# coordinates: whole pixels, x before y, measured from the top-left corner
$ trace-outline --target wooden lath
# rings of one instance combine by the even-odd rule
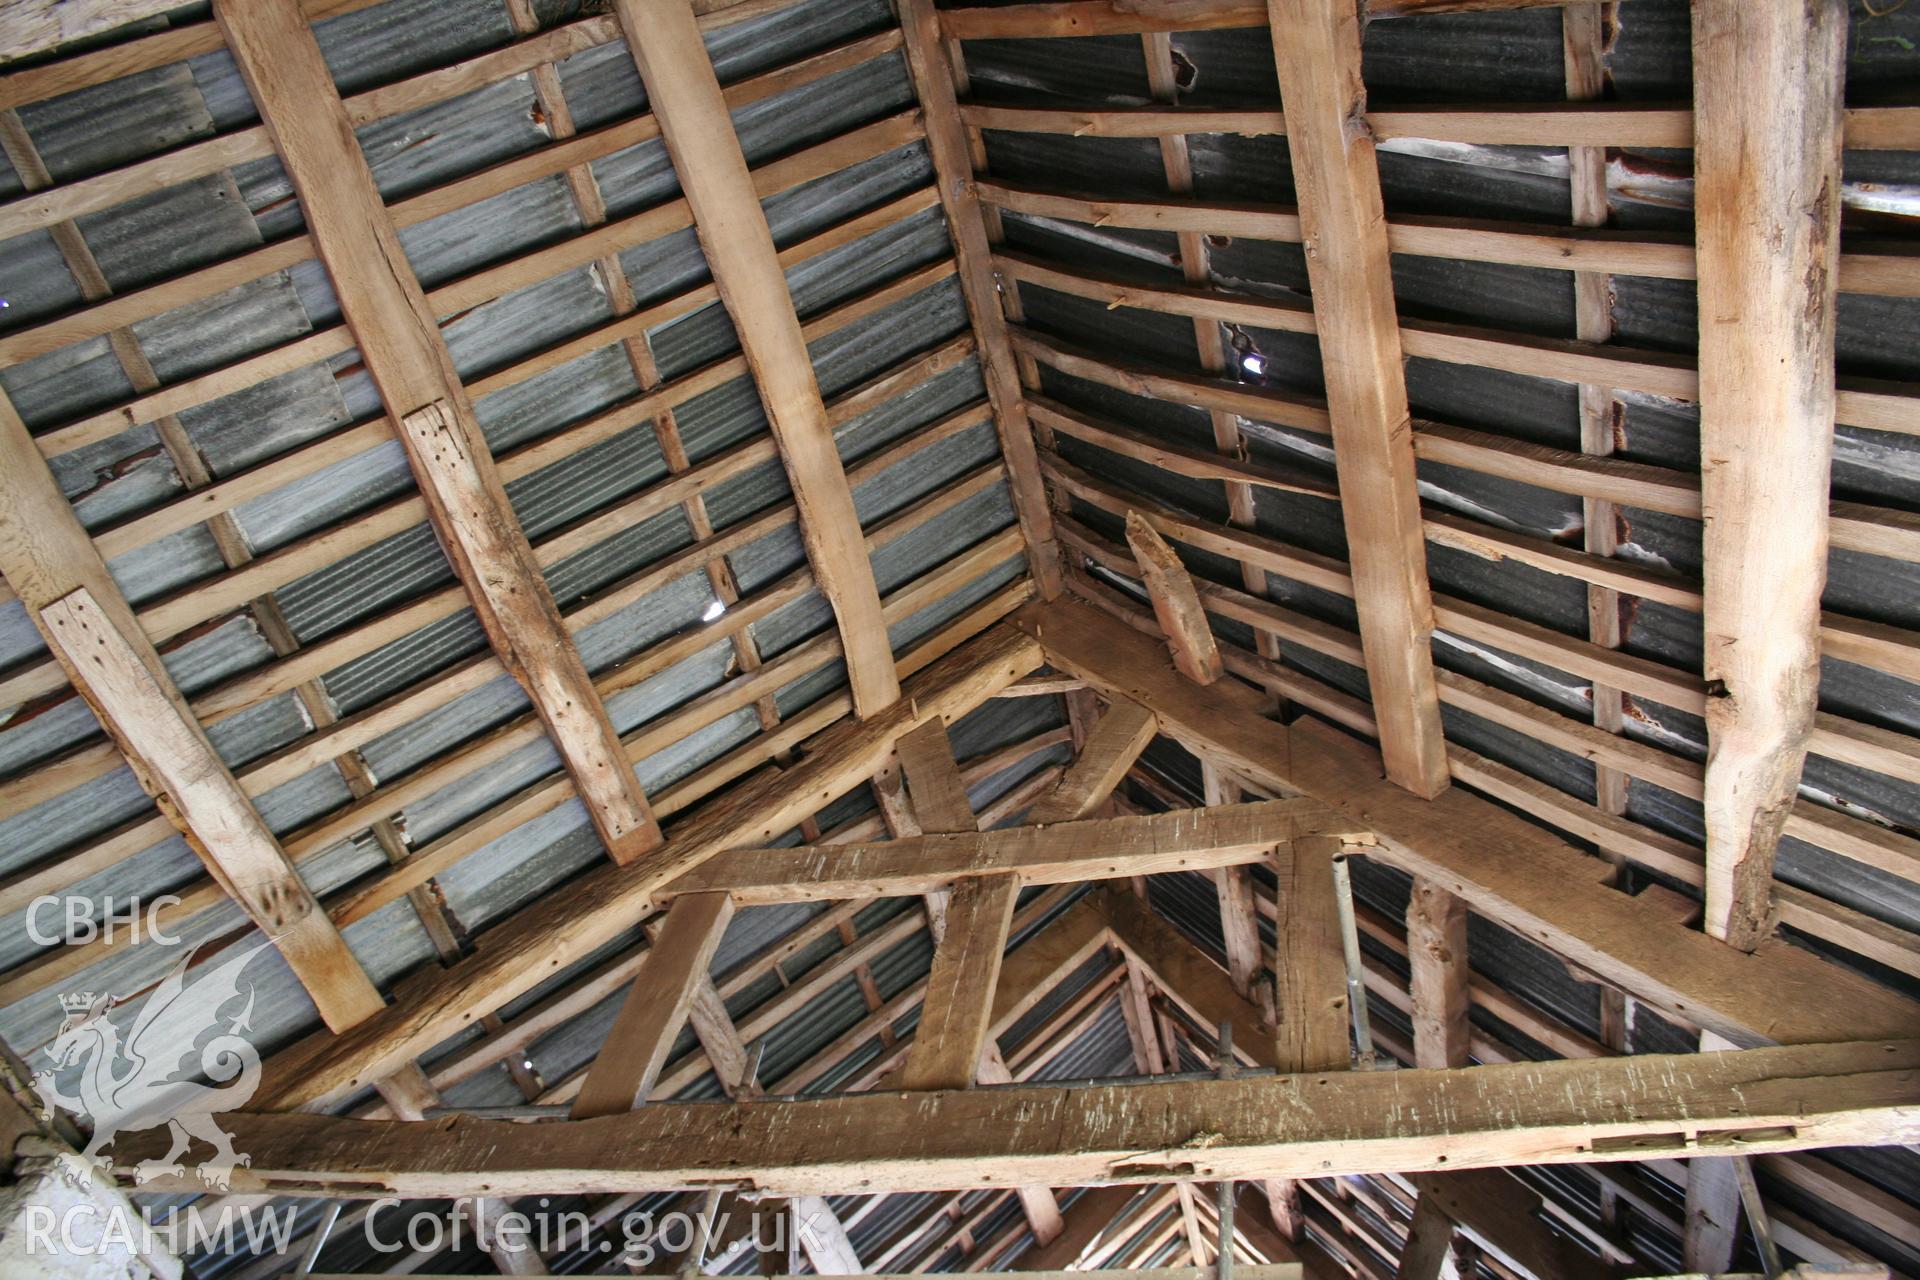
[[[316,251],[326,266],[363,359],[393,419],[436,534],[502,664],[522,685],[578,788],[594,827],[615,862],[629,863],[660,843],[660,831],[515,516],[483,434],[426,299],[398,242],[328,69],[295,0],[221,7],[216,15],[301,201]]]

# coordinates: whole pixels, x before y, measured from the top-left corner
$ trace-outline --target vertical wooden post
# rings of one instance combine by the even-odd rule
[[[1276,925],[1276,1003],[1279,1010],[1274,1052],[1282,1073],[1319,1072],[1348,1069],[1352,1053],[1348,1029],[1349,1003],[1336,903],[1332,861],[1341,849],[1338,841],[1320,836],[1296,840],[1275,856],[1279,916]]]
[[[1425,878],[1414,877],[1406,918],[1416,1067],[1443,1068],[1469,1065],[1469,976],[1467,926],[1468,911],[1464,901]]]

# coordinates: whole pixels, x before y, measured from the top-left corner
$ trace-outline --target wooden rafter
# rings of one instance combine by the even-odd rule
[[[899,686],[872,568],[860,532],[860,523],[773,238],[689,0],[617,0],[615,7],[684,192],[715,285],[740,337],[798,506],[800,529],[822,593],[832,606],[844,646],[856,711],[864,717],[875,714],[899,698]]]
[[[0,396],[0,567],[67,675],[124,754],[140,784],[205,864],[216,883],[278,947],[331,1029],[346,1029],[382,1008],[380,995],[196,720],[10,403]]]
[[[1352,124],[1365,110],[1358,11],[1349,0],[1269,0],[1268,8],[1312,295],[1362,642],[1388,777],[1418,795],[1432,797],[1447,786],[1448,768],[1430,651],[1433,623],[1407,398],[1378,171],[1372,137]]]
[[[614,861],[628,863],[659,843],[660,831],[521,529],[434,316],[400,245],[323,57],[296,0],[256,4],[222,4],[215,13],[300,199],[317,255],[324,263],[369,373],[395,422],[434,531],[501,663],[522,684],[579,790],[592,823]]]
[[[1827,573],[1829,485],[1835,414],[1834,366],[1846,14],[1843,3],[1792,4],[1782,0],[1699,0],[1694,4],[1695,210],[1699,271],[1701,451],[1708,757],[1705,787],[1707,932],[1749,950],[1772,931],[1771,883],[1775,849],[1797,789],[1814,722],[1819,677],[1821,596]]]
[[[430,1145],[410,1125],[301,1114],[236,1114],[224,1118],[254,1166],[235,1174],[235,1190],[304,1194],[433,1196],[483,1184],[499,1194],[636,1190],[738,1182],[778,1194],[829,1194],[845,1190],[845,1169],[859,1167],[862,1191],[1200,1178],[1327,1177],[1349,1173],[1650,1158],[1736,1144],[1747,1153],[1914,1140],[1920,1042],[1878,1041],[1702,1054],[1650,1055],[1417,1072],[1344,1072],[1333,1086],[1326,1075],[841,1096],[724,1105],[664,1103],[619,1116],[559,1127],[458,1119],[441,1125]],[[115,1161],[125,1167],[166,1141],[163,1136],[127,1142]],[[171,1190],[175,1179],[163,1177],[148,1189]],[[1196,1132],[1218,1135],[1202,1146],[1191,1141]]]
[[[908,69],[925,118],[928,148],[959,269],[959,278],[974,331],[980,336],[982,371],[993,407],[1002,450],[1009,463],[1011,493],[1029,551],[1029,563],[1043,599],[1058,595],[1061,586],[1060,555],[1053,536],[1051,512],[1038,467],[1034,437],[1015,354],[1011,348],[983,210],[972,180],[974,167],[966,133],[960,122],[954,77],[932,0],[896,0]]]

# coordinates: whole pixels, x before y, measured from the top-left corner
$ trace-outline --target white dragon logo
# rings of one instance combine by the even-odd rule
[[[187,985],[185,977],[192,953],[177,963],[143,1003],[124,1042],[109,1014],[125,1001],[87,991],[60,997],[68,1015],[46,1052],[56,1066],[36,1074],[33,1083],[44,1101],[91,1122],[92,1136],[73,1173],[106,1172],[112,1165],[101,1153],[120,1132],[168,1126],[172,1145],[164,1157],[141,1162],[135,1169],[135,1183],[186,1172],[180,1160],[196,1137],[214,1148],[214,1158],[199,1165],[199,1178],[209,1189],[226,1190],[235,1167],[251,1164],[251,1157],[234,1151],[231,1138],[214,1116],[246,1104],[262,1079],[259,1052],[241,1033],[249,1030],[255,995],[249,984],[244,1008],[220,1031],[220,1010],[240,994],[238,975],[266,942],[225,961]],[[53,1072],[80,1065],[78,1097],[60,1091]],[[216,1088],[187,1078],[195,1051],[199,1054],[198,1074],[224,1084]],[[208,1031],[218,1032],[199,1045]]]

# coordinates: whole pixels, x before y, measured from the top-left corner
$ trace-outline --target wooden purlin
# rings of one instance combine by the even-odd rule
[[[688,0],[616,0],[616,12],[657,118],[722,302],[735,325],[794,494],[802,536],[821,591],[832,607],[844,645],[856,712],[864,717],[878,714],[900,696],[874,574],[859,532],[860,523],[779,258],[721,89]]]
[[[116,296],[85,235],[76,222],[54,224],[49,234],[88,304],[110,303]],[[156,420],[153,428],[181,486],[191,494],[214,483],[211,468],[179,418],[167,413]],[[28,191],[50,187],[54,181],[17,110],[0,110],[0,145]],[[155,390],[161,382],[137,334],[130,325],[110,329],[106,337],[113,356],[136,393]],[[267,591],[245,606],[262,637],[280,659],[298,651],[302,644],[274,595]],[[255,554],[233,511],[219,511],[204,525],[222,562],[231,570],[255,559]],[[459,949],[442,904],[424,889],[410,899],[416,916],[441,955]],[[335,723],[340,717],[323,680],[317,675],[298,684],[294,691],[304,717],[319,729]],[[333,765],[350,794],[362,796],[376,787],[371,767],[356,749],[336,756]],[[406,842],[395,824],[383,821],[370,828],[375,842],[391,862],[405,857]],[[117,755],[110,741],[93,757],[101,773],[112,767]],[[46,772],[43,766],[22,779],[36,778]]]
[[[1520,265],[1548,270],[1602,274],[1627,274],[1667,279],[1695,279],[1694,249],[1690,236],[1658,232],[1605,232],[1527,223],[1422,215],[1389,216],[1387,231],[1390,250],[1396,254]],[[1208,233],[1299,244],[1301,234],[1297,210],[1279,203],[1112,197],[1009,180],[982,178],[975,185],[985,207],[1130,229]],[[1841,292],[1901,296],[1920,294],[1920,263],[1907,255],[1855,251],[1842,254],[1839,280]]]
[[[316,41],[295,0],[272,0],[257,4],[222,4],[215,14],[300,198],[312,236],[374,384],[395,421],[434,531],[502,664],[522,684],[586,802],[588,815],[611,857],[627,863],[659,843],[660,832],[506,496],[502,482],[430,307],[400,245]]]

